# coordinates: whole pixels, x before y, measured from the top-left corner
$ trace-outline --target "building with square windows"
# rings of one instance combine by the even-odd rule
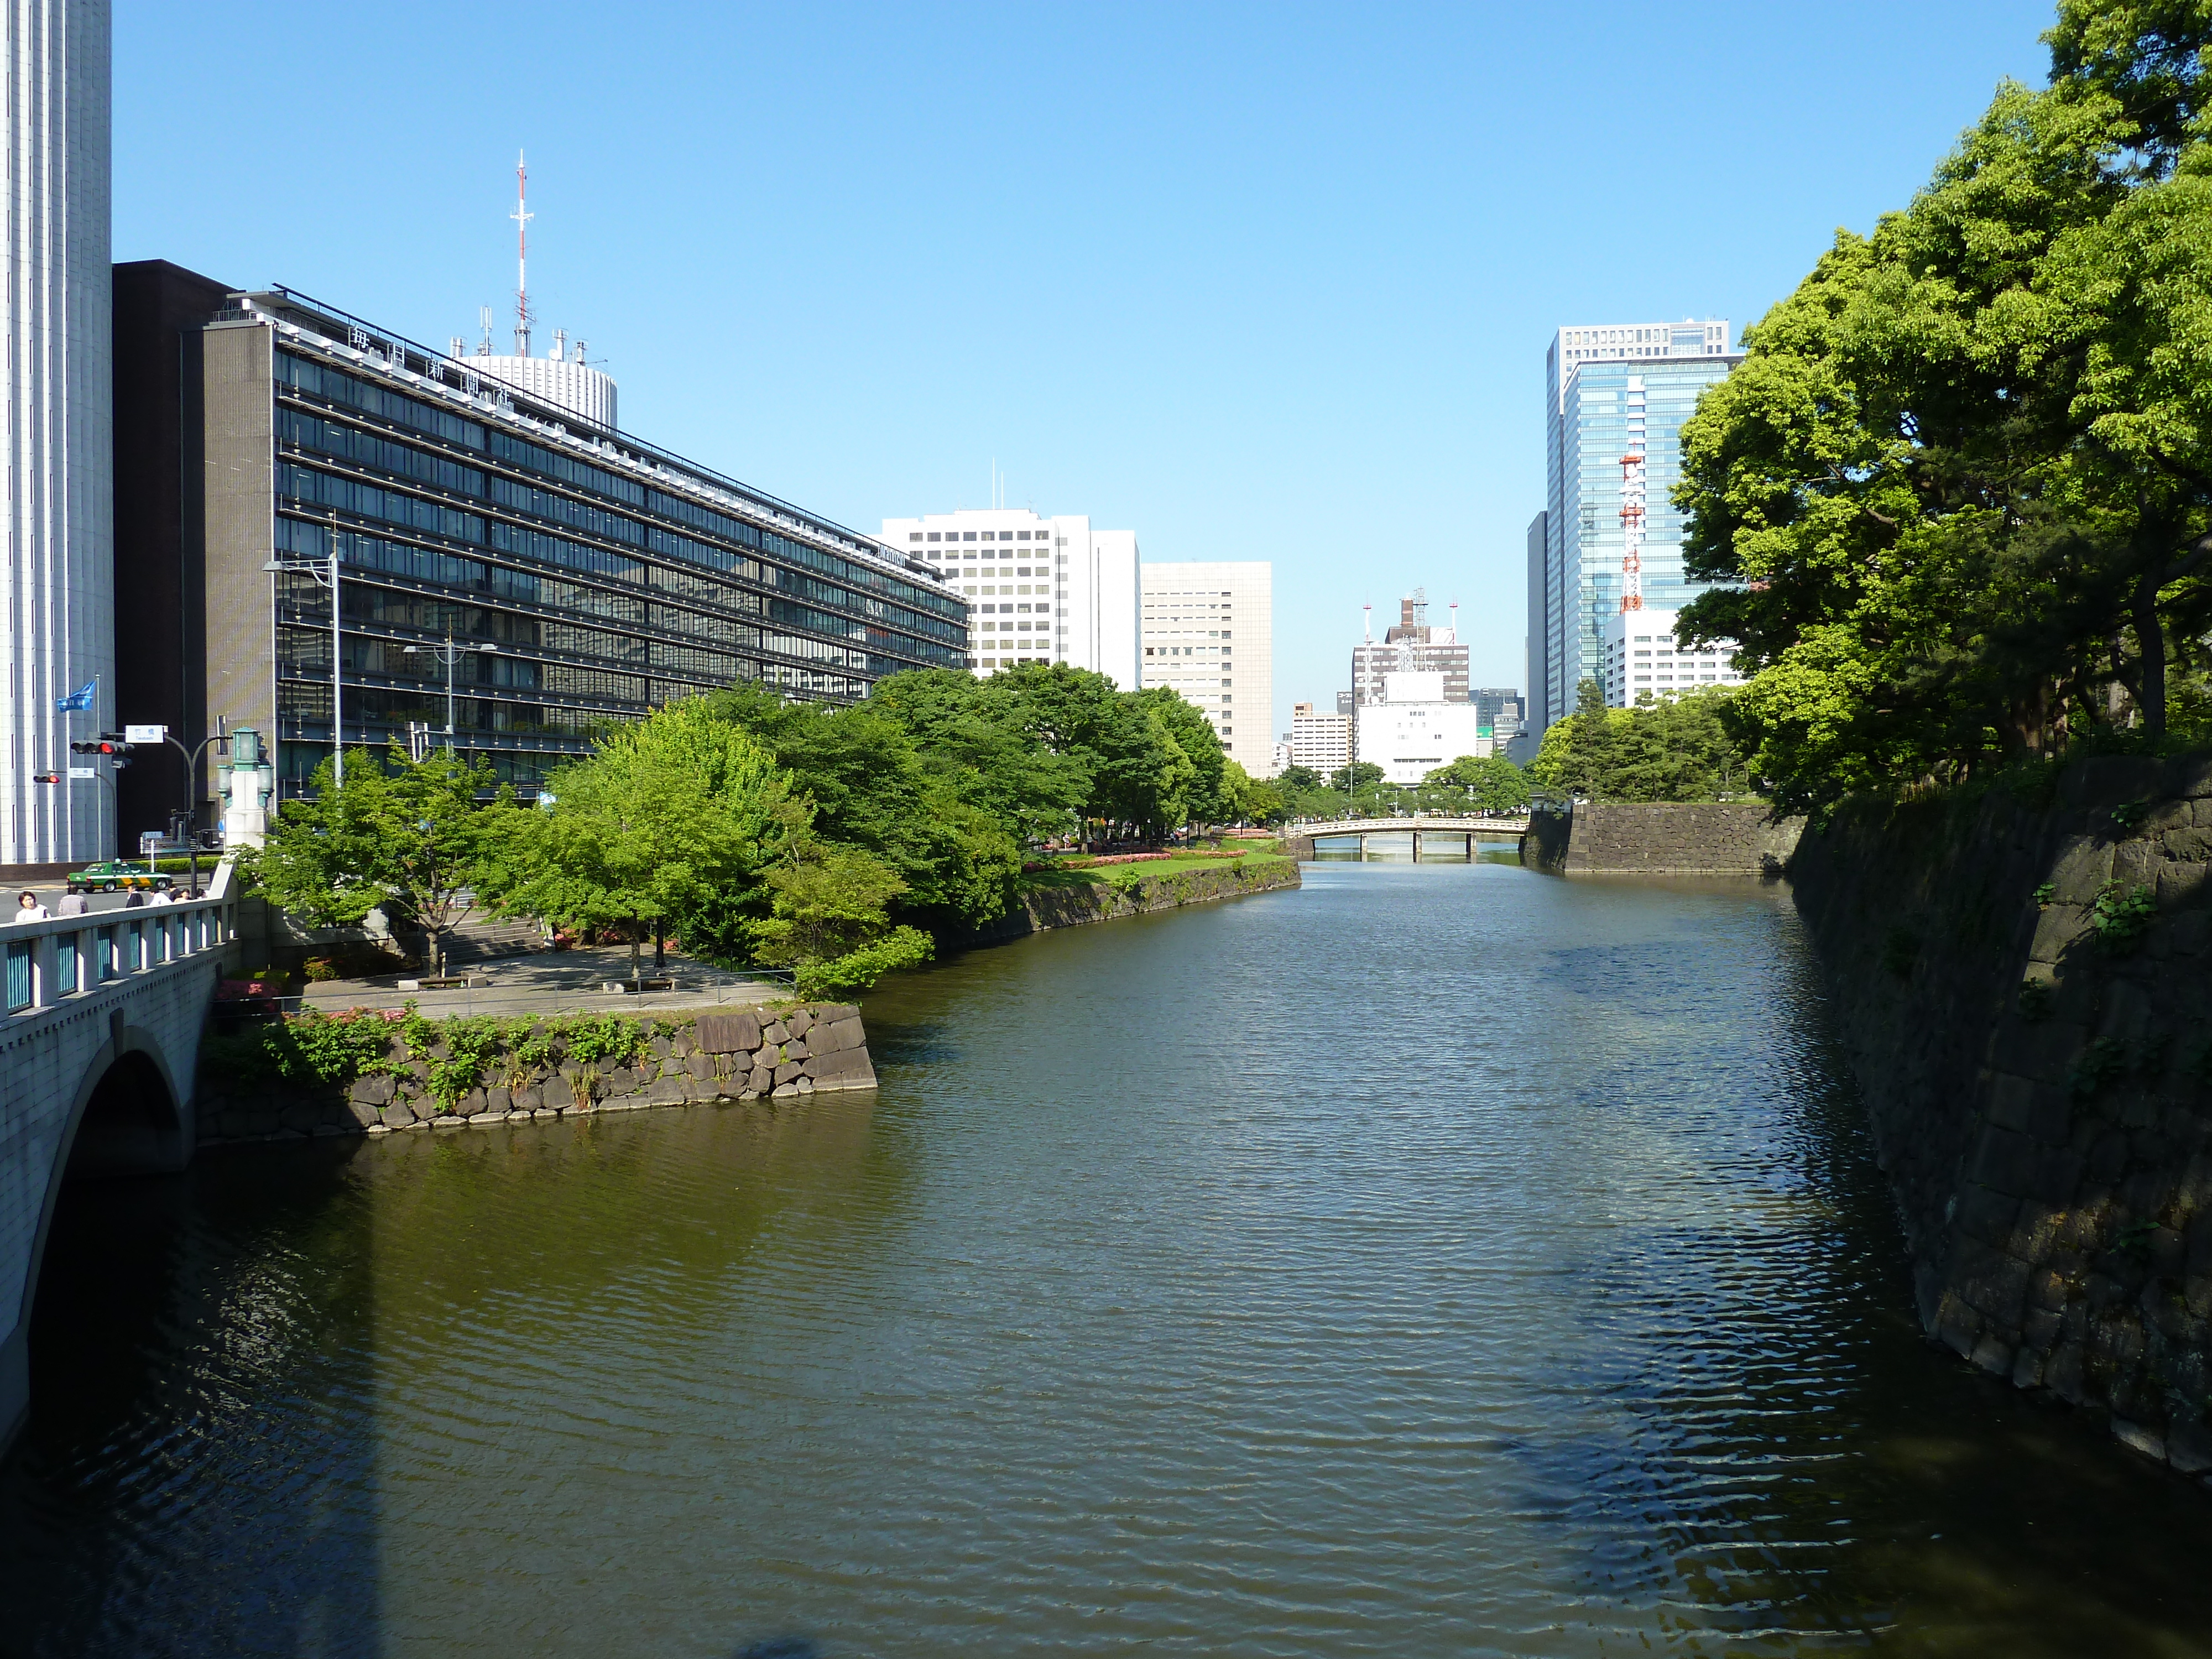
[[[1449,608],[1450,626],[1433,628],[1429,622],[1425,589],[1419,588],[1401,599],[1399,622],[1388,627],[1382,642],[1371,639],[1371,622],[1361,643],[1354,647],[1352,667],[1353,706],[1382,701],[1384,675],[1400,672],[1436,672],[1443,677],[1443,701],[1465,702],[1469,696],[1469,647],[1457,639],[1455,604]]]
[[[1529,731],[1532,738],[1574,709],[1579,682],[1601,678],[1605,630],[1622,605],[1626,538],[1622,514],[1630,499],[1622,458],[1633,453],[1643,458],[1642,587],[1645,607],[1676,611],[1707,586],[1686,580],[1681,558],[1682,519],[1670,495],[1680,476],[1679,433],[1704,389],[1726,377],[1742,356],[1732,349],[1727,320],[1562,328],[1547,356],[1547,504],[1530,533],[1531,574],[1541,536],[1542,569],[1529,604]]]
[[[285,289],[239,293],[160,262],[118,270],[116,335],[155,355],[144,372],[125,378],[118,473],[182,481],[175,507],[140,502],[118,580],[176,594],[166,641],[151,625],[130,718],[198,735],[222,720],[270,736],[281,791],[297,794],[333,745],[332,595],[300,565],[338,556],[338,714],[345,744],[381,746],[419,724],[526,787],[590,747],[596,735],[666,702],[725,685],[755,684],[793,697],[858,701],[885,674],[964,662],[965,606],[927,568],[854,532],[434,351]]]
[[[921,563],[967,600],[967,665],[981,674],[1024,664],[1060,662],[1105,675],[1125,690],[1142,683],[1139,660],[1139,557],[1135,532],[1094,530],[1086,516],[1042,517],[1027,509],[961,509],[947,514],[882,520],[883,543]]]
[[[1152,562],[1142,567],[1142,684],[1170,686],[1208,716],[1229,755],[1254,776],[1269,775],[1273,765],[1272,565],[1267,562]]]
[[[1735,665],[1733,643],[1722,641],[1693,651],[1677,647],[1674,631],[1678,611],[1648,608],[1615,614],[1606,623],[1600,680],[1609,707],[1626,707],[1655,696],[1720,686],[1733,687],[1744,683]]]
[[[1353,756],[1353,715],[1319,712],[1312,702],[1293,703],[1291,729],[1288,736],[1290,747],[1289,763],[1312,769],[1325,780],[1352,763]]]
[[[1492,742],[1480,732],[1480,711],[1470,702],[1446,700],[1444,677],[1438,672],[1403,670],[1385,674],[1382,696],[1360,705],[1355,714],[1355,748],[1358,761],[1382,767],[1386,782],[1395,785],[1416,785],[1429,773],[1463,756],[1486,757],[1492,752]]]

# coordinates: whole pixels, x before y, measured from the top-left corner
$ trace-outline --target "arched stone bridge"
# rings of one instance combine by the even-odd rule
[[[28,1332],[41,1258],[64,1176],[160,1173],[182,1169],[196,1142],[191,1095],[200,1042],[228,949],[238,935],[228,864],[222,866],[207,899],[0,926],[0,952],[6,959],[6,1010],[0,1017],[0,1452],[20,1428],[29,1403]]]

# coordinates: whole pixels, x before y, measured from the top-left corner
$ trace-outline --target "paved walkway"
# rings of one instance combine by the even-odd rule
[[[516,1015],[585,1009],[696,1013],[721,1006],[749,1006],[793,996],[789,984],[713,969],[671,951],[665,975],[673,979],[676,989],[634,994],[605,988],[610,981],[629,981],[631,961],[627,945],[509,957],[468,965],[469,987],[447,990],[401,990],[398,975],[308,983],[301,1004],[325,1012],[355,1008],[396,1009],[413,1001],[427,1015],[495,1013]],[[650,951],[642,959],[643,972],[652,974]]]

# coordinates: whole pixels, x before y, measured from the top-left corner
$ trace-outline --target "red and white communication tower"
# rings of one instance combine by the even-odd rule
[[[1645,457],[1639,450],[1620,458],[1623,470],[1622,503],[1620,513],[1624,534],[1623,588],[1620,608],[1623,612],[1639,611],[1644,607],[1641,579],[1641,546],[1645,520],[1646,493]]]
[[[526,224],[535,216],[526,209],[526,170],[523,152],[518,151],[518,207],[510,216],[518,225],[518,280],[515,337],[515,356],[527,358],[531,354],[531,338],[533,317],[526,297]]]

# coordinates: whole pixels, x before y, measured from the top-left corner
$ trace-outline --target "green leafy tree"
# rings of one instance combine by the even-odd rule
[[[1517,811],[1529,804],[1528,781],[1520,767],[1502,755],[1483,757],[1462,756],[1425,775],[1424,785],[1437,789],[1473,791],[1471,804],[1485,814],[1501,815]]]
[[[1912,203],[1863,237],[1843,233],[1798,289],[1746,334],[1747,361],[1707,394],[1683,433],[1687,573],[1729,583],[1688,606],[1678,632],[1686,641],[1738,640],[1753,684],[1725,714],[1784,806],[1817,809],[1857,788],[1893,789],[2108,732],[2164,737],[2176,678],[2196,684],[2212,613],[2212,379],[2203,368],[2212,333],[2212,161],[2203,105],[2212,13],[2198,3],[2065,0],[2051,33],[2052,82],[2041,93],[2008,83]]]
[[[1628,708],[1607,708],[1596,681],[1583,681],[1576,713],[1549,727],[1526,777],[1541,787],[1594,799],[1638,802],[1705,802],[1747,788],[1747,766],[1723,720],[1729,694],[1716,690],[1660,699]]]
[[[901,878],[880,860],[859,848],[836,846],[804,835],[791,842],[789,857],[767,873],[772,914],[744,924],[757,957],[768,964],[793,967],[801,995],[834,994],[868,988],[886,971],[929,960],[934,944],[928,933],[890,921],[889,907],[906,890]]]
[[[416,763],[396,744],[383,757],[364,750],[349,754],[343,784],[337,783],[328,760],[315,773],[310,796],[284,803],[277,823],[253,862],[252,875],[268,900],[319,927],[356,926],[379,908],[393,921],[420,926],[427,936],[426,955],[434,972],[442,963],[444,937],[465,914],[502,815],[479,804],[497,785],[488,760],[465,763],[449,748]]]
[[[1303,793],[1322,789],[1328,787],[1326,781],[1319,772],[1311,768],[1294,764],[1283,769],[1274,781],[1283,790]]]
[[[1331,789],[1347,794],[1381,784],[1386,776],[1385,769],[1376,763],[1355,762],[1334,772],[1328,781]]]
[[[744,729],[717,715],[705,698],[669,705],[607,737],[589,758],[556,771],[547,781],[552,808],[511,808],[496,817],[483,885],[499,909],[596,927],[636,920],[665,919],[702,955],[735,960],[744,954],[743,921],[765,907],[762,873],[809,824],[810,810],[793,794],[767,750]]]

